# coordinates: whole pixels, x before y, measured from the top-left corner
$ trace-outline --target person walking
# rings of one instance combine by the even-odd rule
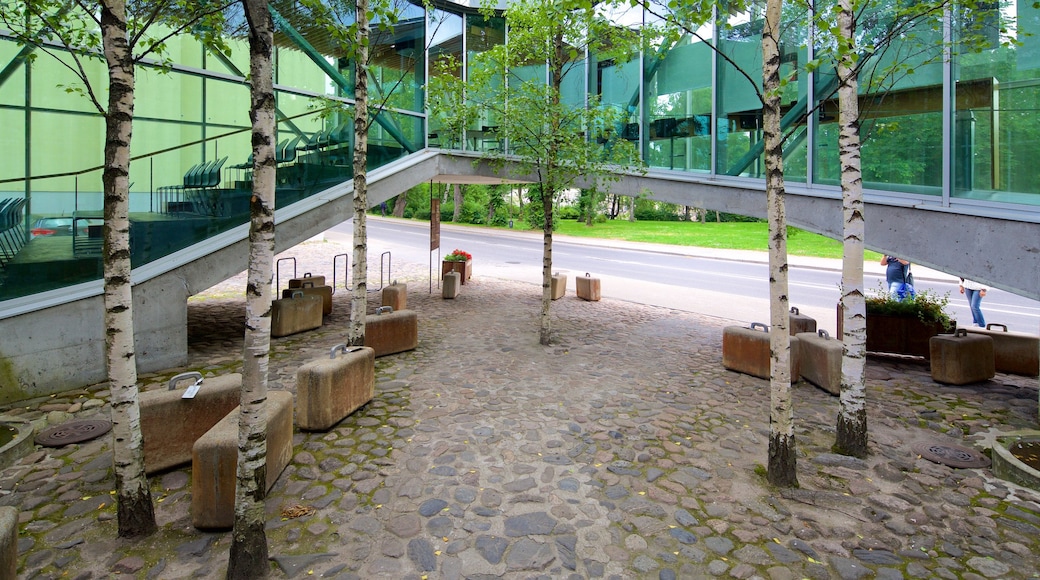
[[[889,255],[884,255],[879,263],[886,266],[886,279],[889,294],[896,296],[900,302],[901,301],[914,298],[915,294],[910,277],[910,265],[909,261]]]
[[[982,284],[969,280],[961,278],[960,293],[965,294],[968,301],[972,316],[973,322],[976,326],[985,328],[986,324],[981,309],[981,304],[982,298],[986,295],[988,288]]]

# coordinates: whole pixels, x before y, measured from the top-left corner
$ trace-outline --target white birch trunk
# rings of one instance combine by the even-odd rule
[[[126,6],[124,0],[107,0],[100,6],[103,48],[109,74],[109,95],[106,121],[105,164],[102,177],[104,192],[104,295],[106,334],[106,358],[111,395],[114,446],[113,451],[117,495],[118,532],[123,538],[152,534],[156,529],[153,506],[145,472],[138,395],[132,304],[129,204],[129,170],[135,83],[133,62],[127,34]]]
[[[252,137],[253,149],[253,191],[250,203],[249,259],[246,294],[246,324],[243,354],[243,379],[239,427],[235,514],[227,577],[237,579],[265,577],[269,570],[265,523],[267,440],[267,389],[270,342],[273,263],[274,258],[275,126],[272,56],[273,46],[273,22],[265,0],[243,0],[249,28]]]
[[[365,334],[365,319],[367,307],[367,224],[366,213],[368,204],[367,195],[367,141],[368,119],[367,84],[368,46],[367,40],[369,33],[368,0],[358,0],[356,8],[357,16],[357,36],[355,86],[355,145],[353,161],[354,204],[353,253],[354,263],[352,272],[354,283],[351,304],[351,315],[348,336],[348,344],[359,346],[364,344]]]
[[[540,344],[549,345],[551,341],[551,310],[552,252],[553,224],[552,207],[553,193],[544,182],[541,186],[542,198],[542,205],[544,214],[543,225],[543,269],[542,300],[540,314]]]
[[[843,205],[843,226],[842,311],[843,345],[842,374],[835,448],[838,452],[864,458],[867,452],[867,429],[864,380],[866,324],[863,272],[864,258],[864,210],[861,169],[858,94],[858,82],[855,74],[852,47],[855,22],[851,0],[839,0],[838,29],[840,50],[837,66],[839,106],[839,156]]]
[[[767,0],[765,22],[762,34],[763,64],[763,129],[765,144],[766,183],[769,227],[770,301],[771,400],[770,429],[767,475],[770,484],[781,486],[797,486],[796,460],[790,378],[790,349],[788,295],[788,269],[786,239],[785,192],[783,171],[780,99],[780,79],[779,24],[781,16],[782,0]]]

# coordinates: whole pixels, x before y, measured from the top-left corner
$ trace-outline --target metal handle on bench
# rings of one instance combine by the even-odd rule
[[[965,328],[959,328],[955,330],[954,336],[957,337],[965,337],[969,334]]]
[[[168,384],[168,390],[175,390],[177,383],[182,380],[194,378],[195,382],[183,393],[181,398],[185,399],[189,399],[193,398],[201,388],[203,381],[203,376],[200,372],[194,371],[179,374],[171,378]]]
[[[999,327],[1001,328],[1003,332],[1008,332],[1008,328],[1007,325],[998,323],[990,323],[986,325],[986,329],[989,330],[995,327]]]
[[[394,311],[392,306],[381,306],[376,309],[376,315],[380,315],[384,313],[384,312],[389,313],[393,313]]]
[[[818,332],[818,336],[825,339],[829,339],[830,337],[828,332],[824,329],[819,329]]]
[[[330,353],[330,359],[336,359],[337,352],[341,351],[345,354],[358,351],[364,347],[356,346],[349,347],[345,344],[341,343],[336,345],[331,348]]]
[[[790,314],[799,315],[799,309],[796,307],[791,307],[790,310]]]
[[[291,293],[290,298],[292,299],[303,298],[305,295],[303,291],[299,290],[296,290]]]
[[[764,331],[767,332],[769,331],[769,327],[766,324],[758,322],[754,322],[750,324],[750,329],[755,330],[753,329],[759,328]]]

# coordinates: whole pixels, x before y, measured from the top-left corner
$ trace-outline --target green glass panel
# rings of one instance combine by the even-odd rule
[[[974,11],[960,13],[957,22],[957,38],[962,44],[954,61],[953,71],[956,111],[954,116],[952,141],[953,195],[960,198],[1034,205],[1040,205],[1040,164],[1035,163],[1035,152],[1040,149],[1040,28],[1040,7],[1026,2],[1008,4],[982,3]]]

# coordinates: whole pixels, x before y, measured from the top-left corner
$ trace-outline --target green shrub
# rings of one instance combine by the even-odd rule
[[[946,309],[949,303],[949,294],[940,296],[930,291],[917,291],[916,297],[901,301],[883,288],[878,293],[866,297],[866,315],[875,314],[897,316],[914,316],[927,323],[937,322],[943,325],[947,330],[951,330],[954,325]]]

